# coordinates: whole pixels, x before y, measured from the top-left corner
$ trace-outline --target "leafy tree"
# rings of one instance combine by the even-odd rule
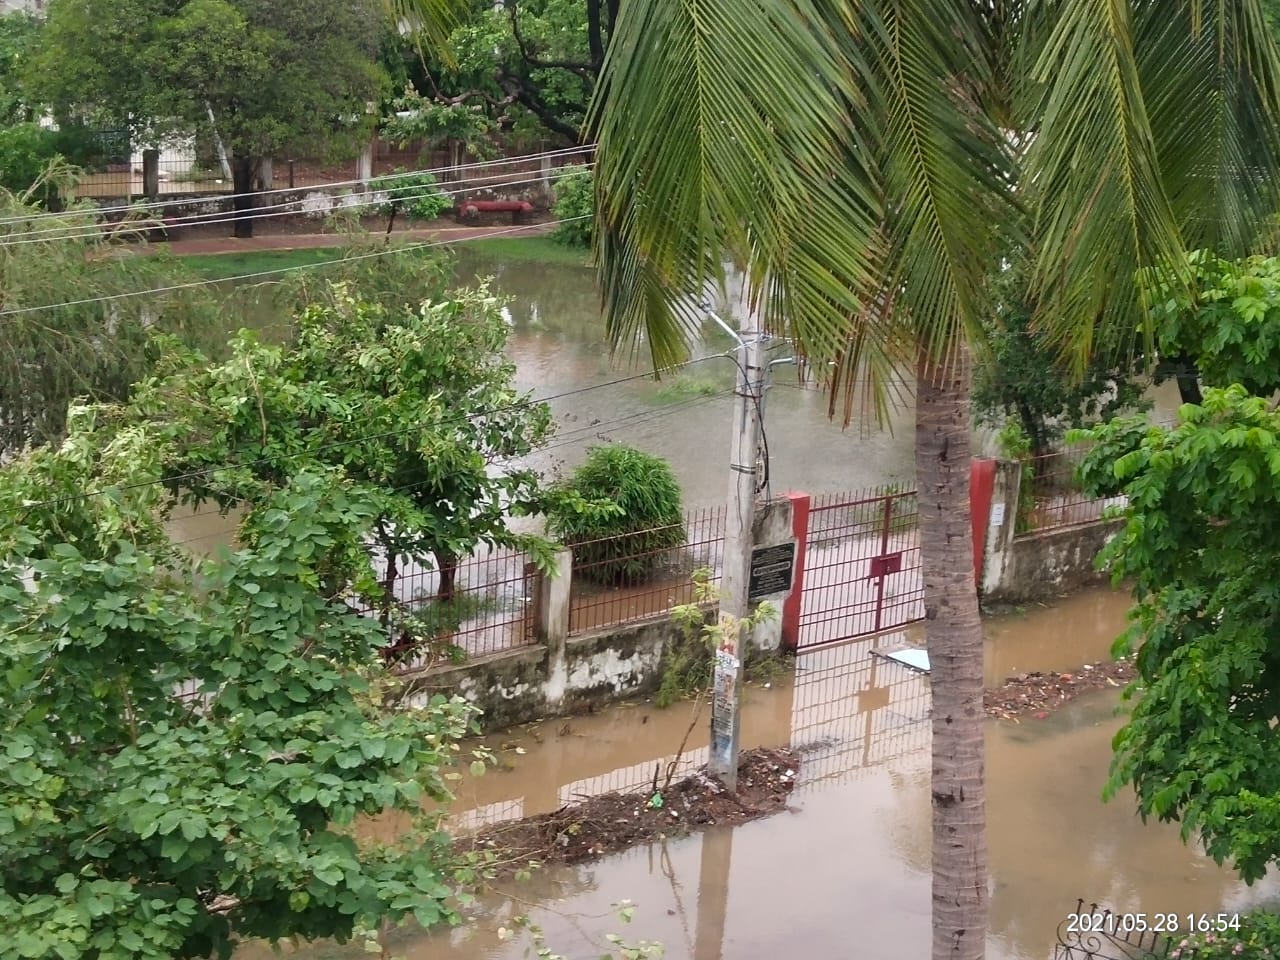
[[[574,551],[575,574],[603,583],[631,585],[646,580],[670,561],[670,550],[684,544],[687,538],[680,486],[669,464],[660,458],[617,443],[594,448],[561,489],[570,496],[550,514],[549,533]],[[582,513],[579,502],[610,502],[617,507],[613,514]]]
[[[1221,259],[1202,249],[1189,256],[1195,284],[1193,290],[1173,289],[1157,275],[1146,277],[1157,323],[1155,341],[1162,358],[1167,356],[1165,378],[1177,376],[1184,401],[1197,404],[1201,399],[1199,383],[1220,388],[1239,383],[1250,393],[1268,395],[1280,388],[1280,258],[1255,256],[1240,260]]]
[[[445,613],[454,599],[457,565],[481,543],[529,550],[544,566],[552,557],[550,545],[537,537],[513,532],[508,518],[547,509],[546,492],[536,471],[514,465],[552,435],[550,408],[513,389],[514,365],[501,354],[508,330],[497,301],[483,288],[389,308],[360,301],[357,292],[338,287],[297,316],[295,339],[287,346],[267,346],[246,330],[233,340],[228,360],[212,365],[201,353],[172,347],[163,354],[157,376],[137,387],[124,421],[142,419],[160,425],[170,451],[165,466],[174,493],[198,504],[211,499],[226,509],[239,502],[258,503],[303,464],[343,469],[377,507],[369,540],[386,567],[378,585],[364,584],[359,592],[378,606],[392,639],[403,646],[436,638],[413,618],[404,620],[397,585],[406,560],[437,570],[438,586],[433,600]],[[566,495],[560,506],[582,501]]]
[[[251,214],[261,161],[284,153],[353,155],[370,134],[374,118],[369,108],[384,93],[386,78],[376,59],[384,25],[381,5],[372,0],[130,0],[103,4],[93,0],[50,0],[41,52],[31,70],[32,86],[52,104],[60,121],[107,108],[137,143],[156,144],[172,133],[220,138],[232,156],[236,237],[252,236]]]
[[[162,960],[229,955],[242,938],[349,938],[362,930],[411,915],[426,926],[458,920],[453,904],[471,868],[453,857],[438,814],[423,814],[423,800],[448,800],[445,773],[469,724],[470,707],[440,698],[411,709],[393,709],[402,693],[380,669],[378,625],[346,611],[333,585],[371,576],[361,545],[379,508],[338,471],[300,471],[286,478],[248,515],[244,548],[195,564],[163,536],[159,520],[167,499],[160,483],[165,439],[144,429],[102,429],[96,411],[80,410],[65,446],[37,451],[0,470],[0,723],[0,955],[35,960]],[[372,842],[355,831],[356,818],[388,810],[405,812],[414,826],[388,841]]]
[[[35,113],[37,104],[32,101],[25,86],[25,63],[35,46],[39,33],[41,20],[24,12],[0,13],[0,127],[37,120]]]
[[[594,183],[588,168],[576,167],[558,177],[555,187],[556,200],[554,207],[555,216],[561,221],[553,231],[552,238],[565,246],[590,248],[594,215]]]
[[[1203,406],[1184,406],[1180,425],[1170,429],[1120,421],[1089,431],[1100,444],[1085,460],[1084,476],[1095,494],[1127,493],[1126,526],[1101,556],[1117,581],[1132,580],[1135,603],[1130,628],[1117,644],[1117,654],[1136,654],[1137,681],[1125,694],[1134,703],[1126,724],[1117,735],[1108,797],[1132,783],[1141,816],[1181,822],[1184,840],[1197,835],[1207,853],[1220,863],[1229,860],[1250,884],[1280,859],[1280,747],[1273,728],[1280,713],[1280,592],[1271,586],[1280,556],[1280,416],[1265,399],[1250,396],[1238,386],[1206,390]]]
[[[1109,420],[1119,412],[1141,405],[1143,388],[1135,375],[1133,362],[1113,346],[1095,345],[1082,372],[1074,369],[1045,329],[1036,322],[1035,304],[1027,302],[1027,278],[1025,270],[1014,268],[1003,271],[998,279],[995,320],[986,326],[986,347],[974,369],[973,404],[979,420],[998,426],[1013,417],[1029,443],[1028,455],[1039,458],[1050,452],[1053,443],[1068,428],[1081,428],[1092,422]]]
[[[397,109],[413,111],[417,124],[388,123],[388,131],[395,139],[431,139],[452,122],[454,139],[477,144],[497,128],[510,129],[532,141],[549,134],[575,143],[583,139],[583,125],[589,103],[597,83],[618,6],[614,0],[510,0],[497,7],[487,0],[469,0],[466,15],[450,34],[448,56],[428,51],[424,70],[419,71],[416,64],[392,74],[417,88],[408,94],[425,102],[400,104]],[[416,57],[417,48],[403,49],[402,56]]]
[[[31,203],[30,193],[40,193],[48,183],[65,196],[75,180],[57,165],[44,171],[25,198],[0,190],[0,302],[9,313],[0,320],[0,460],[26,445],[56,441],[63,436],[68,405],[77,396],[103,402],[124,400],[132,383],[146,375],[151,366],[145,343],[152,332],[170,334],[190,343],[200,343],[214,326],[216,311],[212,299],[198,288],[135,297],[136,292],[183,283],[188,276],[174,261],[157,257],[120,257],[113,252],[107,237],[93,230],[92,206],[74,202],[61,216],[29,219],[43,212]],[[51,303],[67,304],[53,309],[40,309]],[[128,223],[119,232],[127,235]]]

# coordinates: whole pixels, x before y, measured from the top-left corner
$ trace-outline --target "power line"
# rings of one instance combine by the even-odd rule
[[[258,207],[240,217],[235,212],[214,216],[195,214],[162,222],[165,230],[187,226],[208,226],[238,222],[243,219],[255,222],[281,216],[306,215],[310,212],[304,208],[306,201],[292,200],[281,204]],[[85,239],[102,236],[106,225],[94,224],[66,227],[54,227],[8,235],[0,234],[0,248],[36,243],[48,243],[66,240]],[[429,196],[458,196],[477,190],[475,186],[446,190],[434,185],[421,185],[413,192],[406,192],[396,197],[378,196],[378,191],[372,191],[363,198],[331,208],[330,213],[407,203]],[[533,183],[554,182],[576,173],[566,167],[561,167],[548,177],[539,176],[487,185],[483,189],[500,189]],[[143,233],[157,228],[154,223],[122,221],[109,226],[119,233]],[[591,164],[585,164],[585,169],[591,169]]]
[[[355,262],[397,253],[411,252],[497,237],[541,226],[537,223],[492,231],[483,236],[409,244],[336,259],[296,265],[217,279],[201,280],[76,300],[14,308],[0,311],[0,318],[68,307],[81,306],[196,288],[216,284],[234,283],[306,270]],[[558,221],[564,223],[590,219],[591,215],[583,215]]]
[[[395,180],[428,174],[446,173],[537,161],[594,152],[594,147],[572,147],[486,161],[478,161],[443,167],[428,168],[382,175],[375,177],[342,181],[328,181],[301,187],[286,187],[254,192],[255,197],[309,190],[316,191],[347,186],[364,186],[373,181]],[[74,216],[97,217],[112,213],[125,213],[170,206],[181,203],[207,202],[211,199],[234,197],[236,193],[224,193],[211,198],[200,198],[196,200],[161,200],[111,207],[83,208],[60,212],[47,212],[22,216],[0,217],[0,226],[12,223],[30,222],[45,219],[63,219]]]

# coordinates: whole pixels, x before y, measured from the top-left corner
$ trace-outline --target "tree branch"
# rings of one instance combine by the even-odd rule
[[[519,49],[522,60],[529,66],[540,69],[564,69],[572,72],[587,80],[591,80],[592,64],[573,61],[542,61],[535,57],[530,51],[520,31],[517,10],[517,0],[509,0],[506,6],[511,24],[513,35]]]

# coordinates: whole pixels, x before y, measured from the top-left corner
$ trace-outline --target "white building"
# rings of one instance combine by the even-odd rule
[[[0,13],[26,12],[36,14],[43,14],[46,6],[46,0],[0,0]]]

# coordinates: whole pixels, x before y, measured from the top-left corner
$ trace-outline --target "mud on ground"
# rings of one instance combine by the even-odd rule
[[[654,840],[683,836],[709,827],[744,823],[785,810],[799,770],[799,758],[789,750],[759,748],[740,755],[737,796],[728,794],[720,782],[700,770],[672,784],[655,803],[652,789],[624,793],[614,792],[582,800],[548,814],[490,826],[455,843],[460,852],[493,851],[500,862],[518,870],[528,862],[572,864],[590,860]]]
[[[1085,693],[1105,689],[1123,687],[1135,677],[1135,670],[1131,660],[1106,661],[1085,665],[1071,672],[1053,673],[1027,673],[1008,678],[1001,687],[986,690],[984,697],[986,712],[991,717],[1015,720],[1030,715],[1040,720],[1048,716],[1049,712]]]

